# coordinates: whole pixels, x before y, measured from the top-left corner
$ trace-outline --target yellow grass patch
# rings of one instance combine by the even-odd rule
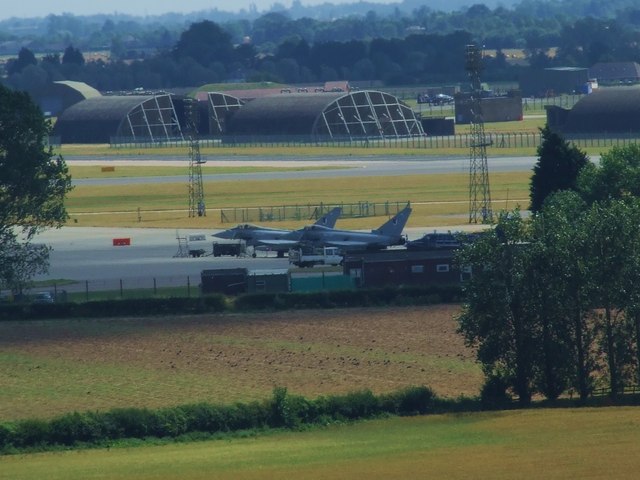
[[[184,184],[141,184],[102,186],[78,186],[69,194],[66,205],[71,218],[70,224],[80,226],[130,226],[183,228],[224,227],[219,209],[292,205],[307,205],[368,202],[412,202],[414,209],[407,227],[458,225],[465,222],[468,214],[468,173],[455,174],[346,178],[254,181],[206,182],[204,186],[207,217],[188,218],[188,192],[186,179]],[[491,187],[494,210],[511,209],[518,205],[527,208],[530,172],[504,172],[491,174]],[[340,228],[374,228],[383,223],[383,218],[345,219],[339,221]],[[271,222],[271,226],[298,227],[309,222]]]
[[[473,395],[479,391],[483,377],[471,351],[456,332],[456,305],[400,308],[343,309],[321,311],[292,311],[275,313],[208,315],[165,318],[27,322],[0,322],[0,420],[39,416],[46,417],[66,412],[136,406],[153,408],[201,401],[229,403],[270,397],[273,386],[286,386],[290,392],[310,397],[367,389],[384,393],[409,385],[427,385],[444,396]]]

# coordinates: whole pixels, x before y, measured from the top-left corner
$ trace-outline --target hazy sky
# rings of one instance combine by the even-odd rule
[[[105,1],[77,0],[3,0],[0,10],[0,20],[12,17],[42,17],[52,14],[71,13],[75,15],[88,15],[98,13],[121,13],[135,15],[153,15],[171,12],[187,13],[199,10],[215,8],[227,11],[237,11],[241,9],[248,9],[252,3],[261,11],[266,9],[276,2],[275,0],[185,0],[181,1],[171,0],[109,0]],[[303,5],[315,5],[326,2],[325,0],[300,0]],[[352,3],[356,0],[328,0],[332,3]],[[292,0],[280,0],[277,2],[289,8]],[[389,3],[393,0],[369,0],[379,3]]]

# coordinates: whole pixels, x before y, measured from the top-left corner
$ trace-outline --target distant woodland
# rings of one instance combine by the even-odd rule
[[[197,86],[205,83],[270,81],[290,84],[321,82],[342,79],[353,81],[377,81],[387,85],[419,85],[427,83],[460,82],[465,80],[464,46],[473,42],[493,53],[485,59],[484,79],[514,81],[525,67],[572,66],[588,67],[600,61],[640,61],[640,6],[636,0],[613,0],[606,2],[583,0],[552,1],[530,0],[496,6],[491,3],[462,6],[462,1],[431,1],[428,8],[421,0],[405,0],[400,3],[385,5],[362,2],[339,6],[328,3],[314,7],[305,7],[298,0],[288,9],[277,3],[266,13],[255,10],[232,13],[213,10],[194,13],[136,17],[115,14],[84,17],[68,14],[26,19],[11,19],[0,22],[0,54],[4,60],[0,81],[17,90],[36,91],[51,81],[64,80],[84,81],[100,90],[161,89]],[[512,59],[509,53],[513,49],[524,51],[524,58]]]

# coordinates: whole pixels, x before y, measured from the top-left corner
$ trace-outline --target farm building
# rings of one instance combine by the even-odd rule
[[[547,106],[547,124],[554,130],[568,134],[594,134],[617,133],[640,133],[640,87],[612,87],[596,89],[593,93],[582,98],[570,109]]]
[[[481,98],[482,117],[485,122],[502,122],[522,120],[523,115],[522,97],[520,91],[512,91],[504,96],[494,96]],[[456,124],[468,124],[472,122],[474,115],[472,111],[473,101],[469,93],[455,95],[455,112]]]
[[[288,92],[254,99],[240,108],[229,118],[227,134],[231,136],[255,137],[262,136],[305,136],[317,139],[350,138],[393,138],[417,135],[423,135],[422,127],[411,108],[393,96],[379,91],[364,90],[351,92]]]
[[[35,101],[46,116],[56,117],[65,110],[71,106],[86,99],[101,96],[100,92],[92,87],[83,82],[69,81],[57,81],[50,84],[36,95],[34,97]]]
[[[420,251],[413,251],[402,249],[377,252],[371,252],[346,255],[344,262],[344,273],[355,279],[357,287],[367,288],[380,287],[391,285],[448,285],[460,283],[468,274],[457,269],[453,264],[454,249],[444,249]]]
[[[158,142],[182,137],[182,133],[172,96],[167,94],[157,95],[138,95],[100,96],[88,98],[73,105],[63,112],[55,125],[53,134],[61,137],[61,143],[109,143],[115,138],[120,138],[135,142]]]

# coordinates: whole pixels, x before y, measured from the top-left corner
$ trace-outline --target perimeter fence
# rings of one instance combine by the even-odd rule
[[[362,202],[352,203],[289,205],[258,207],[240,207],[222,208],[220,212],[221,216],[221,223],[238,223],[257,222],[317,220],[335,207],[342,207],[341,218],[358,218],[394,215],[411,203],[407,201],[389,201],[380,203],[364,201]]]
[[[329,148],[360,148],[364,150],[371,148],[404,149],[468,149],[473,141],[472,134],[457,134],[444,136],[410,136],[398,138],[335,138],[319,140],[310,136],[245,136],[239,137],[229,136],[214,139],[210,138],[200,139],[200,148],[288,148],[301,147],[313,149],[318,147]],[[601,147],[621,146],[633,143],[640,143],[640,135],[636,133],[605,133],[603,134],[565,134],[564,138],[580,147],[596,146]],[[491,148],[504,149],[523,148],[537,148],[541,143],[541,134],[537,132],[521,132],[503,133],[487,132],[486,136]],[[112,138],[110,147],[115,149],[134,148],[162,148],[179,147],[188,148],[187,142],[181,139],[158,141],[146,141],[124,138]]]
[[[13,298],[9,292],[3,294],[3,300],[7,302],[20,301],[29,301],[41,302],[37,295],[46,292],[54,302],[106,300],[177,296],[177,297],[197,297],[201,295],[200,288],[201,279],[199,275],[172,275],[174,276],[137,277],[85,280],[73,282],[68,281],[54,282],[45,286],[36,287],[26,290],[22,298]]]

